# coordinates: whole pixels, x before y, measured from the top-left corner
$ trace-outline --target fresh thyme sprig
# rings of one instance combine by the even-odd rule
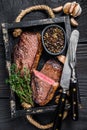
[[[10,69],[11,76],[10,74],[9,79],[6,80],[7,83],[9,83],[13,91],[17,94],[20,99],[21,103],[24,102],[31,104],[33,106],[32,91],[30,84],[31,78],[29,70],[25,68],[23,69],[23,73],[22,75],[19,69],[18,71],[15,64],[12,64],[11,68]]]

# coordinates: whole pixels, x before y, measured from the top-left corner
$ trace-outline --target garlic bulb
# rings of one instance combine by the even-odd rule
[[[71,16],[75,17],[79,16],[82,12],[82,9],[79,3],[77,3],[74,1],[75,2],[70,3],[72,2],[68,2],[64,5],[63,10],[63,12],[66,14],[70,14]]]
[[[68,2],[63,5],[65,6],[61,6],[54,8],[53,7],[53,11],[56,13],[59,12],[63,10],[64,13],[68,15],[71,15],[73,17],[70,19],[71,25],[76,26],[78,26],[78,24],[76,20],[74,18],[79,16],[80,14],[81,16],[82,10],[82,9],[80,5],[80,4],[75,1],[71,2]]]

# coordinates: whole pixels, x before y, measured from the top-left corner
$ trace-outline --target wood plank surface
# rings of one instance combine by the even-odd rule
[[[0,3],[0,23],[4,22],[8,22],[10,23],[14,21],[15,21],[15,20],[17,16],[21,11],[22,10],[28,7],[35,5],[41,4],[45,4],[51,7],[52,8],[62,5],[63,5],[68,1],[66,0],[17,0],[15,3],[15,0],[8,0],[10,1],[1,0]],[[81,5],[83,11],[82,12],[82,13],[80,17],[76,18],[79,24],[78,28],[77,28],[80,32],[80,40],[85,41],[87,41],[87,26],[86,22],[87,16],[87,1],[85,0],[77,0],[77,3],[78,1]],[[23,20],[28,20],[41,19],[46,18],[49,16],[47,15],[46,14],[46,13],[42,11],[36,11],[32,12],[26,16]],[[61,13],[58,13],[60,14],[56,14],[57,18]],[[2,40],[1,39],[3,38],[0,38],[0,43],[2,43]],[[0,29],[1,31],[1,26]],[[69,0],[71,1],[73,0]],[[0,36],[1,37],[1,34]]]
[[[79,86],[81,99],[82,107],[83,108],[79,110],[79,121],[75,122],[71,120],[70,116],[65,120],[63,122],[62,130],[87,130],[87,0],[77,0],[81,5],[83,11],[80,17],[76,18],[79,24],[80,25],[76,28],[80,31],[80,41],[82,41],[82,43],[79,43],[77,53],[77,73]],[[12,121],[5,122],[8,120],[6,119],[10,119],[10,110],[8,106],[9,106],[10,92],[10,88],[6,85],[5,81],[7,77],[6,69],[5,65],[5,61],[4,46],[2,45],[0,45],[0,101],[2,105],[0,105],[0,130],[25,130],[23,129],[30,130],[39,130],[30,124],[28,122],[25,118],[19,118]],[[0,23],[7,22],[11,23],[15,21],[15,19],[17,16],[21,11],[22,10],[26,8],[34,5],[45,4],[51,7],[52,8],[62,5],[63,5],[69,0],[0,0]],[[45,12],[41,11],[35,11],[37,12],[32,12],[26,16],[23,20],[23,21],[30,20],[34,20],[47,18],[48,16]],[[51,120],[48,113],[44,115],[38,115],[36,119],[41,120],[42,123],[45,123]],[[0,44],[3,44],[1,29],[1,25],[0,28]],[[56,18],[64,14],[60,13],[58,13],[60,14],[56,14]],[[2,109],[6,107],[8,107],[8,109]],[[73,1],[71,0],[70,0],[68,1]],[[74,29],[73,26],[72,29]],[[2,102],[3,100],[3,104]],[[5,112],[2,112],[3,111]]]

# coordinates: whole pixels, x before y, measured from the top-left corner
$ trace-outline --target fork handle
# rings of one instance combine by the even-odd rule
[[[70,96],[71,102],[70,100],[71,104],[71,117],[74,121],[78,120],[78,103],[77,92],[77,88],[78,84],[77,86],[77,81],[73,81],[71,78],[70,87]]]

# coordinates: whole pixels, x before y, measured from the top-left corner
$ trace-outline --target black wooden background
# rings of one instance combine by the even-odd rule
[[[76,122],[72,121],[70,117],[69,117],[65,120],[63,122],[62,130],[87,130],[87,0],[77,0],[81,5],[83,11],[81,16],[77,18],[79,25],[77,28],[80,32],[80,41],[78,46],[77,57],[77,70],[78,80],[80,91],[81,101],[82,105],[82,109],[79,110],[79,120]],[[25,118],[19,118],[10,121],[10,112],[9,103],[10,95],[10,91],[8,87],[5,83],[5,82],[7,75],[5,65],[5,59],[4,48],[3,43],[1,29],[1,25],[0,28],[0,130],[25,130],[23,129],[30,130],[39,130],[27,122]],[[15,21],[15,19],[20,12],[22,10],[33,5],[45,4],[53,8],[54,7],[56,7],[67,2],[69,0],[0,0],[0,23],[7,22],[9,22],[10,23]],[[30,20],[47,18],[48,17],[45,13],[38,11],[34,12],[33,12],[27,15],[23,20]],[[43,117],[43,119],[40,119],[42,123],[44,123],[46,118],[46,123],[49,116],[50,115],[45,114]],[[55,16],[57,17],[61,14],[59,14]],[[39,116],[38,117],[39,119]]]

